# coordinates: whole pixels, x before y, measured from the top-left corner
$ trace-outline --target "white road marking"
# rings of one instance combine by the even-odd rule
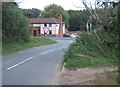
[[[48,50],[50,51],[46,51],[40,54],[45,54],[54,50]]]
[[[75,41],[70,41],[70,43],[73,43]]]
[[[34,58],[35,57],[31,57],[23,61],[12,66],[6,69],[9,70],[18,66]],[[61,47],[59,47],[52,50],[46,51],[40,54],[46,54],[47,53],[55,50],[64,48],[65,46]]]
[[[19,65],[24,63],[34,58],[35,57],[31,57],[23,61],[12,66],[6,69],[9,70],[18,66]]]

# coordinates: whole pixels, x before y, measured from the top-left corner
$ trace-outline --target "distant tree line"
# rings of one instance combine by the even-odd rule
[[[82,10],[78,11],[74,10],[69,10],[67,11],[63,9],[64,8],[55,4],[51,4],[51,5],[46,6],[43,11],[40,10],[35,8],[29,9],[20,9],[24,12],[22,13],[29,18],[51,18],[49,17],[59,18],[60,14],[62,14],[63,18],[64,23],[65,21],[66,27],[67,29],[71,31],[86,31],[86,23],[89,16],[89,14],[87,10],[83,10],[82,12]]]
[[[68,13],[70,17],[69,16],[69,21],[70,25],[69,30],[74,31],[86,31],[86,24],[89,18],[89,12],[86,10],[79,10],[81,11],[75,10],[68,10]]]
[[[41,10],[35,8],[29,9],[23,9],[21,8],[22,11],[24,15],[25,16],[29,18],[37,18],[41,16]]]
[[[59,18],[59,15],[62,14],[63,16],[63,20],[66,24],[66,28],[71,31],[86,31],[86,24],[91,14],[90,14],[89,10],[67,10],[67,11],[63,9],[64,8],[55,4],[51,4],[51,5],[46,6],[43,11],[42,11],[38,9],[33,8],[31,9],[20,9],[24,12],[22,13],[29,18],[47,18],[52,17]],[[109,8],[107,8],[107,11],[106,11],[108,15],[107,14],[107,18],[106,16],[104,12],[105,12],[105,8],[100,8],[98,7],[95,10],[94,8],[94,10],[100,18],[98,19],[102,20],[102,24],[106,25],[103,27],[110,30],[113,30],[109,28],[118,27],[116,26],[113,26],[113,24],[116,25],[115,24],[117,25],[117,18],[118,20],[117,15],[118,3],[113,3],[115,2],[111,3],[110,4]],[[98,23],[98,21],[93,18],[92,19],[92,28],[93,30],[98,28],[100,23]],[[98,5],[105,7],[104,6],[105,3],[104,3],[101,5],[99,4],[101,3],[97,3],[98,6],[100,6]],[[112,23],[109,23],[110,22]]]
[[[64,15],[63,16],[63,20],[66,24],[66,28],[71,31],[86,31],[86,24],[88,20],[90,15],[91,15],[89,11],[87,10],[69,10],[67,11],[63,9],[64,8],[55,4],[52,4],[45,7],[43,11],[40,10],[35,8],[29,9],[21,9],[17,3],[9,2],[5,2],[3,3],[2,4],[2,33],[2,38],[3,42],[10,42],[29,41],[30,39],[30,29],[31,31],[29,24],[28,18],[47,18],[52,17],[59,18],[60,14]],[[118,9],[118,4],[113,4],[115,3],[111,4],[107,10],[108,13],[107,18],[107,23],[103,14],[104,14],[104,9],[102,8],[97,8],[93,10],[95,10],[102,21],[104,25],[107,24],[104,27],[106,31],[113,32],[117,32],[118,30],[118,15],[117,17]],[[93,18],[92,24],[94,25],[92,27],[93,29],[98,28],[98,22]]]

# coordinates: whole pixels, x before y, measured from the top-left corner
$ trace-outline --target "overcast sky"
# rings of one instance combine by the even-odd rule
[[[19,5],[20,8],[37,8],[41,10],[43,10],[45,6],[52,4],[56,4],[61,6],[66,10],[79,10],[83,9],[84,6],[83,5],[81,1],[82,0],[16,0],[17,2],[21,2]],[[94,2],[94,0],[86,0],[89,2],[90,1]]]

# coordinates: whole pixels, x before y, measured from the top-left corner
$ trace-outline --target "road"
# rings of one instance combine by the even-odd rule
[[[63,60],[64,51],[67,50],[68,46],[73,42],[73,40],[68,38],[50,38],[57,41],[58,43],[56,44],[40,47],[31,48],[27,50],[21,51],[15,54],[10,55],[2,57],[2,84],[5,85],[54,85],[54,80],[55,76],[56,66],[59,62]]]

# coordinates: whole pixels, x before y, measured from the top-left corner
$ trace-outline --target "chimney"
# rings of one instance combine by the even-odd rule
[[[62,19],[62,15],[60,13],[60,15],[59,22],[60,20],[59,30],[58,37],[63,37],[63,32]]]

